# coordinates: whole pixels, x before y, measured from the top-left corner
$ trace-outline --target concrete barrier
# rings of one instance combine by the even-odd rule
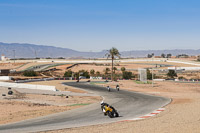
[[[177,70],[200,70],[200,67],[168,67],[168,69]]]
[[[11,77],[9,76],[0,76],[0,80],[11,80]]]
[[[42,79],[33,79],[21,80],[17,80],[14,82],[18,83],[22,83],[31,82],[44,81],[54,80],[54,78],[44,78]]]
[[[19,88],[32,89],[41,90],[45,90],[56,91],[56,90],[55,86],[40,85],[25,84],[19,83],[12,83],[4,82],[0,82],[0,86],[4,87]]]
[[[153,81],[165,81],[165,79],[153,79]]]

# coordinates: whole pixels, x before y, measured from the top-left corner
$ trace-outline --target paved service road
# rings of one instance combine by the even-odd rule
[[[24,121],[7,125],[0,125],[0,133],[4,133],[8,132],[12,133],[34,132],[48,130],[67,128],[83,126],[107,123],[130,119],[136,118],[142,116],[168,104],[171,100],[167,98],[142,94],[123,90],[117,91],[115,89],[111,89],[109,93],[105,87],[96,86],[81,82],[78,83],[74,82],[64,83],[67,85],[81,88],[102,96],[106,99],[104,101],[110,104],[118,110],[120,117],[116,118],[109,118],[108,116],[104,116],[100,108],[100,103],[93,104],[77,109],[64,112],[51,115],[34,119]]]

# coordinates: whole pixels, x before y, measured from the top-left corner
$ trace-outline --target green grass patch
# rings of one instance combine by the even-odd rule
[[[135,83],[140,84],[152,84],[152,82],[150,81],[145,82],[147,83],[140,81],[138,81],[134,80]]]
[[[73,104],[68,106],[80,106],[89,105],[91,103],[83,103],[81,104]]]
[[[108,83],[106,82],[90,82],[91,85],[104,84]]]

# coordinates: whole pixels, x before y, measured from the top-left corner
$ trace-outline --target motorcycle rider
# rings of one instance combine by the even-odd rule
[[[104,113],[104,115],[107,115],[105,109],[104,111],[104,106],[106,106],[112,108],[114,112],[117,112],[114,107],[113,107],[106,103],[105,104],[103,100],[101,103],[101,108]],[[117,118],[118,116],[118,112],[116,116]]]
[[[101,103],[101,108],[103,112],[103,110],[104,106],[108,106],[109,108],[109,104],[106,103],[105,104],[103,100]]]

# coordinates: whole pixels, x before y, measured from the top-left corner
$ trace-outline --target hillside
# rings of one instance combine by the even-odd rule
[[[1,56],[3,53],[6,57],[13,58],[14,56],[14,50],[15,52],[15,57],[18,58],[34,58],[36,57],[45,58],[49,57],[54,58],[64,57],[65,58],[75,57],[84,58],[101,58],[105,56],[106,50],[99,52],[83,52],[77,51],[70,49],[51,46],[40,45],[30,44],[9,43],[4,43],[0,42],[0,52]],[[198,50],[187,49],[181,50],[182,49],[178,49],[176,50],[145,50],[125,51],[120,51],[122,57],[145,57],[149,54],[153,53],[156,55],[161,55],[162,53],[166,54],[170,54],[169,53],[175,56],[179,54],[198,55],[200,54],[200,49]]]

